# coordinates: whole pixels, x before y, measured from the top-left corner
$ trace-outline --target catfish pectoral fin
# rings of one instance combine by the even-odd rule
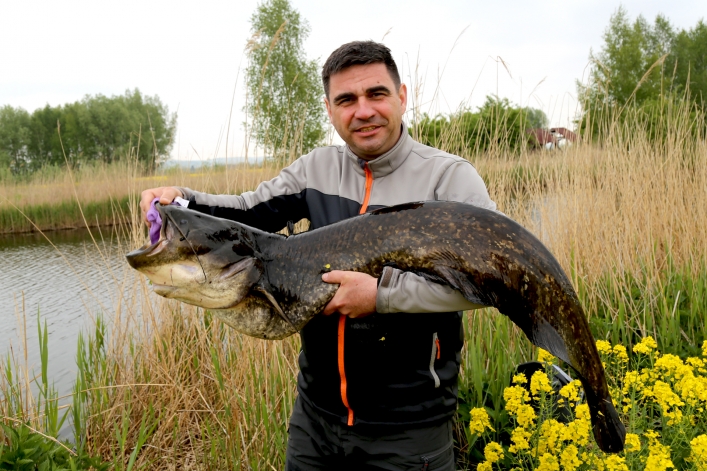
[[[291,326],[295,332],[299,330],[284,312],[277,301],[275,299],[270,292],[268,292],[265,288],[258,286],[254,290],[264,295],[268,301],[272,304],[279,316]]]

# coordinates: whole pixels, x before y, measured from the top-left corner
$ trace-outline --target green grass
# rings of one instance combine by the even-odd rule
[[[131,213],[130,202],[136,200],[127,196],[116,200],[110,199],[88,202],[80,206],[75,200],[67,200],[54,203],[46,203],[28,206],[20,209],[5,204],[0,207],[0,233],[14,233],[53,230],[100,226],[104,227],[116,225],[124,222]]]

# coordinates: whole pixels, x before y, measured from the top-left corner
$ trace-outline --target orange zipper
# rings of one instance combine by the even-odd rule
[[[344,364],[344,339],[346,316],[340,314],[338,326],[338,366],[340,377],[340,389],[342,401],[348,411],[347,425],[351,426],[353,425],[354,417],[353,411],[349,405],[347,395],[347,383]]]
[[[364,214],[366,211],[369,203],[372,184],[373,184],[373,176],[371,171],[367,163],[363,165],[366,178],[364,199],[360,209],[359,214]]]
[[[346,316],[340,314],[338,325],[338,368],[340,376],[340,391],[343,404],[348,409],[347,425],[352,426],[354,422],[354,413],[348,402],[347,391],[347,383],[345,371],[344,356],[344,340],[345,334]],[[367,163],[363,165],[366,178],[364,199],[360,209],[359,214],[364,214],[369,204],[371,190],[373,182],[373,175]]]

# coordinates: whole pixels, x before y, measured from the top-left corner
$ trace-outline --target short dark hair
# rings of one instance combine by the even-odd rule
[[[349,67],[356,65],[364,65],[378,63],[384,63],[397,90],[400,86],[401,82],[397,66],[392,56],[389,48],[382,44],[371,41],[354,41],[341,46],[332,53],[324,64],[322,72],[322,79],[326,97],[329,95],[329,84],[331,75],[338,73]]]

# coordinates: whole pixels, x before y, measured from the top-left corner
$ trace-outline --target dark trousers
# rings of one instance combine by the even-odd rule
[[[382,470],[399,471],[403,470],[446,471],[454,471],[454,458],[452,434],[452,420],[437,425],[420,427],[376,425],[355,425],[351,427],[328,420],[298,396],[295,404],[289,427],[289,435],[285,471],[343,470]]]

